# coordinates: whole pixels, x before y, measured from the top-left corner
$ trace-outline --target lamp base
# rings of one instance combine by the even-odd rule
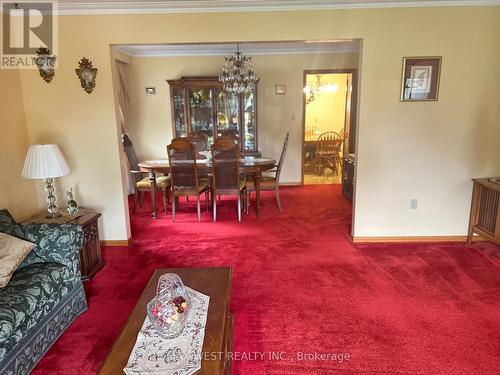
[[[55,195],[54,196],[55,188],[53,185],[54,179],[52,178],[47,178],[44,180],[45,184],[45,191],[48,195],[47,196],[47,201],[48,205],[47,209],[48,213],[46,217],[47,219],[51,219],[60,218],[62,215],[58,213],[58,207],[56,203],[57,199]]]
[[[58,213],[49,213],[44,217],[47,219],[57,219],[62,217],[62,214]]]

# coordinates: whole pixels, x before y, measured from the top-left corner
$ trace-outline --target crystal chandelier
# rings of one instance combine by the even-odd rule
[[[239,49],[239,44],[237,44],[237,51],[230,56],[224,58],[225,62],[222,71],[218,78],[221,83],[222,83],[224,91],[235,94],[250,93],[254,91],[259,81],[252,67],[251,58],[248,56],[241,53]]]
[[[321,83],[321,75],[316,75],[316,81],[309,84],[304,87],[303,91],[306,96],[306,104],[308,104],[315,100],[315,98],[323,92],[328,93],[334,93],[338,91],[338,85],[329,83],[325,84]]]

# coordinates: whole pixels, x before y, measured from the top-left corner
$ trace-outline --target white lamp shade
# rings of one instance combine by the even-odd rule
[[[70,170],[59,148],[56,144],[38,144],[36,145],[31,145],[28,150],[23,168],[22,175],[24,178],[37,179],[51,178],[64,176],[69,174]]]

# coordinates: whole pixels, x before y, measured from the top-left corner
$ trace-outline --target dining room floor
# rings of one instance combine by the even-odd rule
[[[337,173],[337,174],[329,170],[322,174],[308,173],[304,173],[304,184],[307,185],[330,184],[340,184],[341,182],[341,175]]]
[[[133,244],[129,247],[104,247],[103,252],[106,266],[85,285],[90,310],[76,320],[44,357],[32,374],[59,375],[96,374],[155,268],[229,266],[233,267],[232,308],[235,318],[234,374],[257,375],[322,374],[500,374],[500,248],[487,242],[479,242],[471,246],[460,243],[379,244],[353,244],[350,239],[351,219],[351,204],[342,197],[340,185],[311,185],[282,188],[283,213],[278,214],[272,192],[263,192],[260,218],[252,212],[238,224],[236,217],[236,200],[225,198],[218,205],[218,222],[213,224],[210,213],[202,213],[202,223],[196,223],[196,202],[182,202],[175,224],[170,216],[161,212],[157,220],[151,219],[149,201],[131,217]]]

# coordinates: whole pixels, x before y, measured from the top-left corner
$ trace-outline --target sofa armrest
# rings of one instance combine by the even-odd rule
[[[21,264],[21,268],[33,263],[53,262],[62,264],[68,267],[74,278],[80,279],[80,253],[83,243],[83,230],[80,225],[66,224],[20,224],[20,228],[24,238],[28,241],[35,243],[37,245]]]

